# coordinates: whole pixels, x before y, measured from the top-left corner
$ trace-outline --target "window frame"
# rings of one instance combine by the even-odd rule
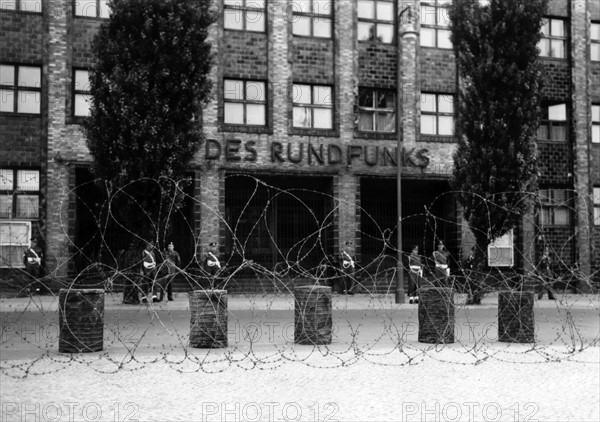
[[[331,85],[316,84],[296,82],[292,84],[292,128],[295,130],[303,130],[330,131],[334,130],[335,120],[334,100],[335,96],[335,87]],[[295,126],[294,110],[297,108],[309,108],[311,111],[311,127],[303,126]],[[315,109],[324,109],[331,110],[331,124],[329,128],[315,127]],[[311,90],[311,104],[296,102],[296,98],[295,94],[297,86],[310,86]],[[323,104],[315,104],[315,88],[331,88],[329,105]]]
[[[591,118],[592,127],[591,140],[592,145],[600,145],[600,103],[598,104],[592,103]],[[597,119],[594,118],[595,110],[596,109],[598,117]],[[596,138],[594,137],[594,133],[596,133]]]
[[[223,124],[227,126],[237,127],[260,128],[267,128],[269,123],[268,122],[268,85],[267,81],[261,80],[229,78],[224,78],[222,91],[223,99]],[[242,104],[244,112],[243,118],[244,122],[242,123],[234,123],[226,122],[226,103]],[[262,125],[251,124],[247,123],[247,118],[248,114],[247,109],[247,105],[264,105],[264,124]],[[242,99],[236,99],[226,98],[225,88],[227,80],[243,84]],[[257,100],[247,99],[247,83],[260,83],[264,85],[264,100],[261,101]]]
[[[13,110],[9,111],[5,110],[0,112],[3,114],[18,115],[41,116],[42,87],[43,75],[42,73],[43,69],[41,65],[18,63],[14,63],[0,62],[0,66],[8,66],[13,67],[13,84],[9,85],[0,83],[0,90],[9,91],[13,91]],[[21,92],[36,93],[37,95],[39,111],[34,113],[30,112],[19,112],[19,98]],[[39,86],[35,87],[31,87],[27,86],[21,87],[19,83],[20,72],[21,68],[35,68],[39,70]]]
[[[561,102],[559,103],[548,103],[542,104],[542,114],[548,117],[540,119],[538,130],[536,137],[537,141],[541,142],[558,143],[564,143],[569,142],[570,137],[569,134],[570,128],[569,119],[570,111],[569,104]],[[559,106],[564,104],[565,108],[565,120],[550,120],[549,115],[549,107],[554,106]],[[565,139],[558,140],[551,138],[555,128],[564,127]],[[547,139],[540,139],[540,130],[543,126],[547,128]]]
[[[6,256],[2,254],[4,248],[13,248],[18,252],[14,255],[15,259],[14,261],[0,259],[0,268],[25,268],[22,257],[26,250],[31,246],[32,228],[32,223],[30,220],[12,219],[0,219],[0,226],[8,226],[10,231],[12,226],[20,226],[25,227],[25,242],[20,243],[3,241],[5,236],[0,237],[0,257]]]
[[[223,29],[234,31],[242,31],[260,33],[266,33],[267,29],[267,9],[268,11],[267,2],[268,0],[264,2],[263,8],[248,6],[257,0],[236,0],[237,2],[241,2],[241,6],[235,5],[229,5],[223,0],[222,4],[223,8]],[[257,13],[262,13],[263,26],[262,30],[248,29],[247,24],[248,23],[247,16],[248,12]],[[226,26],[226,13],[232,13],[231,10],[235,13],[240,13],[242,24],[242,28],[232,28]]]
[[[40,10],[23,10],[22,7],[22,0],[13,0],[15,4],[15,8],[14,9],[10,8],[2,7],[3,4],[11,4],[8,2],[4,2],[0,1],[0,10],[4,11],[8,11],[25,13],[29,13],[42,14],[43,2],[45,0],[39,0],[40,8]]]
[[[79,119],[84,118],[89,116],[89,114],[84,115],[75,113],[77,112],[77,102],[76,100],[78,96],[83,96],[88,95],[91,99],[91,93],[90,89],[87,90],[77,89],[76,82],[77,81],[76,74],[78,72],[84,71],[88,73],[88,82],[89,80],[89,69],[83,68],[73,68],[72,79],[72,116]],[[88,89],[90,86],[88,84]]]
[[[540,227],[570,227],[572,224],[573,218],[571,210],[571,195],[569,190],[565,188],[559,188],[547,187],[538,189],[539,213],[538,220]],[[566,209],[567,215],[567,222],[560,224],[556,222],[556,209]],[[564,201],[558,200],[556,198],[556,193],[563,190],[564,194]],[[548,211],[549,221],[545,221],[544,215],[546,210]]]
[[[593,204],[593,219],[592,224],[595,226],[600,226],[600,185],[596,185],[598,186],[593,186],[592,200]]]
[[[439,32],[442,31],[448,32],[448,35],[450,35],[449,23],[444,25],[440,24],[440,15],[442,10],[446,9],[446,16],[449,5],[448,0],[422,0],[419,4],[421,21],[420,24],[420,47],[441,49],[448,50],[453,50],[453,45],[449,38],[448,39],[451,46],[440,46],[439,37]],[[426,7],[433,8],[435,11],[435,24],[424,23],[423,20],[424,13],[423,9]],[[423,28],[433,30],[434,34],[434,45],[423,44],[423,41],[427,38],[423,37]]]
[[[357,103],[359,124],[358,122],[356,131],[373,134],[395,134],[397,129],[397,115],[396,111],[397,107],[397,101],[396,92],[391,89],[367,87],[359,87],[359,95]],[[393,114],[393,131],[388,131],[378,130],[377,125],[377,120],[376,116],[382,113]],[[380,108],[376,107],[377,103],[376,98],[376,94],[393,94],[393,100],[394,108]],[[373,130],[363,129],[360,126],[360,115],[369,113],[372,117],[373,125],[372,123]],[[373,107],[362,106],[360,105],[361,93],[364,90],[369,90],[372,97]]]
[[[0,196],[4,197],[7,196],[11,197],[11,204],[10,215],[4,216],[0,209],[0,220],[35,220],[39,218],[40,214],[40,181],[41,173],[40,169],[34,168],[16,168],[7,166],[0,168],[0,170],[12,172],[12,180],[13,184],[11,189],[5,189],[0,186]],[[37,206],[36,215],[18,215],[18,202],[17,198],[20,196],[33,196],[37,197]],[[19,187],[19,172],[24,172],[27,171],[33,171],[37,172],[37,178],[38,182],[37,186],[37,190],[24,190]]]
[[[590,28],[590,60],[593,62],[600,62],[600,21],[591,21]],[[594,26],[597,26],[598,38],[593,38]],[[597,51],[595,60],[593,52]]]
[[[331,10],[329,14],[315,13],[314,8],[315,2],[320,0],[307,0],[310,5],[310,12],[298,11],[292,6],[297,3],[291,2],[292,17],[291,21],[292,27],[292,35],[296,37],[314,38],[328,40],[333,39],[334,33],[334,0],[331,0]],[[329,26],[329,36],[325,37],[323,36],[315,35],[315,20],[319,19],[326,19],[330,21]],[[304,34],[297,34],[295,30],[295,25],[298,19],[299,18],[309,18],[310,26],[310,30],[308,35]]]
[[[549,22],[549,30],[550,34],[542,34],[541,38],[539,42],[538,47],[540,51],[540,58],[566,60],[568,55],[567,49],[568,47],[568,23],[566,19],[558,17],[549,16],[542,19]],[[553,25],[552,21],[559,21],[562,23],[564,36],[557,36],[551,34]],[[562,41],[562,46],[563,56],[554,56],[552,53],[552,41]],[[543,40],[549,40],[549,55],[544,54],[542,47]],[[545,25],[544,22],[542,25],[542,31]]]
[[[73,0],[72,7],[73,5],[73,16],[76,18],[102,19],[109,19],[109,16],[102,16],[102,10],[106,10],[101,7],[102,2],[106,4],[107,13],[110,13],[110,9],[108,8],[108,4],[109,0],[86,0],[88,1],[82,0],[88,3],[95,2],[95,12],[94,16],[92,16],[77,14],[77,5],[81,0]]]
[[[357,41],[363,43],[372,43],[374,42],[383,44],[394,45],[397,41],[397,24],[396,20],[397,10],[397,2],[392,0],[362,0],[373,3],[374,18],[365,18],[357,15],[357,32],[362,22],[363,23],[368,23],[373,25],[375,29],[375,35],[378,33],[378,25],[391,25],[393,33],[391,41],[387,42],[379,39],[375,36],[368,39],[362,39],[358,38]],[[384,3],[386,4],[391,3],[393,10],[393,16],[392,20],[382,20],[377,17],[377,3]]]
[[[420,124],[419,132],[421,136],[446,137],[452,137],[456,136],[456,95],[448,93],[440,93],[423,91],[421,94],[421,99],[423,95],[435,95],[436,112],[427,111],[423,111],[422,106],[423,102],[421,100],[421,105],[419,108],[420,113],[419,126]],[[434,134],[423,132],[423,124],[422,117],[424,116],[435,116],[436,124],[436,133]],[[439,134],[440,124],[440,117],[452,117],[452,134]],[[444,112],[440,112],[440,99],[444,97],[451,97],[453,101],[452,100],[453,113]]]

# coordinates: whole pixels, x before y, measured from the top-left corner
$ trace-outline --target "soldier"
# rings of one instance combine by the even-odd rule
[[[409,256],[409,290],[408,288],[409,303],[418,303],[419,299],[418,294],[418,281],[420,277],[423,277],[423,269],[421,260],[421,256],[419,254],[419,245],[413,245],[411,252]]]
[[[30,246],[24,253],[23,258],[23,262],[25,266],[26,272],[32,277],[31,288],[33,293],[40,293],[41,289],[37,284],[39,283],[39,279],[41,275],[41,266],[43,255],[43,251],[38,245],[37,239],[31,238],[30,242]]]
[[[438,249],[432,253],[432,257],[434,261],[435,265],[435,271],[436,277],[440,277],[442,284],[446,284],[446,281],[450,275],[450,270],[448,264],[449,253],[445,247],[443,241],[440,240],[438,243]]]
[[[552,259],[551,259],[548,246],[544,246],[544,252],[540,260],[539,268],[539,272],[542,280],[540,288],[540,292],[538,294],[538,299],[542,299],[544,295],[544,290],[547,292],[549,300],[555,300],[552,290],[553,282]]]
[[[156,259],[154,253],[154,240],[148,240],[142,253],[141,271],[143,276],[141,284],[143,297],[142,302],[147,304],[151,292],[152,295],[152,301],[155,302],[159,300],[154,291],[154,282],[156,274]]]
[[[167,281],[165,286],[161,288],[158,301],[161,302],[164,298],[164,294],[165,288],[167,291],[167,301],[173,301],[173,295],[172,288],[173,280],[179,270],[181,263],[181,259],[179,253],[175,251],[173,242],[170,242],[167,247],[164,257],[165,257],[165,262],[168,268],[169,273],[167,277]]]

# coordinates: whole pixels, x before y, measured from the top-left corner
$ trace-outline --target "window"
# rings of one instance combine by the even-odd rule
[[[39,210],[39,170],[26,170],[0,169],[0,218],[34,219],[38,218]]]
[[[293,84],[293,126],[299,128],[332,129],[333,125],[332,94],[332,87],[328,86],[313,85]]]
[[[542,38],[539,43],[538,47],[540,48],[540,56],[545,57],[562,58],[566,58],[566,25],[564,19],[544,19],[544,21],[541,32],[542,32]]]
[[[420,42],[420,46],[449,49],[453,48],[450,38],[451,33],[449,29],[450,20],[448,14],[448,7],[453,0],[432,0],[422,2],[421,7],[421,19]]]
[[[540,215],[540,225],[551,226],[566,226],[570,224],[570,210],[567,190],[563,189],[547,189],[539,191],[539,198],[541,206]]]
[[[41,82],[41,68],[36,66],[22,65],[16,65],[0,64],[0,112],[36,114],[40,114]]]
[[[73,78],[74,82],[73,94],[74,102],[73,116],[89,116],[90,101],[91,97],[90,93],[89,74],[88,70],[83,70],[75,69]]]
[[[0,268],[23,268],[23,254],[30,245],[31,233],[31,222],[26,221],[4,220],[0,220]]]
[[[108,5],[108,0],[75,0],[74,3],[75,12],[75,16],[90,17],[108,18],[110,11]]]
[[[594,225],[596,225],[600,226],[600,187],[594,187],[593,190],[593,195],[594,217]]]
[[[266,17],[265,0],[224,0],[224,29],[241,30],[259,32],[265,32],[266,28]]]
[[[396,106],[396,96],[394,90],[385,90],[366,88],[359,88],[359,112],[358,129],[362,131],[387,132],[395,132],[396,128],[395,110]]]
[[[600,105],[592,105],[592,142],[595,143],[600,143]]]
[[[600,61],[600,22],[592,22],[591,27],[591,52],[590,56],[592,61]]]
[[[512,229],[501,237],[497,238],[488,245],[488,266],[493,267],[510,267],[514,266],[514,238],[513,231]]]
[[[293,12],[293,35],[318,37],[323,38],[331,38],[332,32],[332,22],[333,4],[331,0],[293,0],[291,4]]]
[[[568,137],[567,109],[566,104],[557,104],[553,105],[542,106],[542,113],[543,113],[538,130],[538,140],[545,141],[567,141]]]
[[[394,25],[395,13],[394,1],[372,0],[358,0],[358,41],[378,41],[384,43],[392,43],[394,39],[395,29]]]
[[[42,13],[42,0],[0,0],[0,9],[9,10],[16,10],[20,11],[29,12]]]
[[[226,79],[224,82],[224,123],[229,124],[243,125],[262,126],[266,126],[266,86],[265,82],[255,81],[249,81]]]
[[[454,97],[449,94],[441,94],[421,93],[421,134],[430,135],[452,136],[454,133]]]

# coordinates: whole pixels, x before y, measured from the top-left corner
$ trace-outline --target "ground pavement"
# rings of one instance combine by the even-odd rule
[[[1,421],[132,420],[272,421],[419,420],[437,421],[600,420],[600,302],[597,295],[559,295],[557,301],[535,300],[536,344],[528,345],[497,342],[497,295],[487,295],[481,306],[464,306],[464,296],[456,295],[455,344],[430,345],[417,342],[418,322],[417,305],[395,305],[393,295],[333,296],[334,333],[332,345],[316,347],[293,344],[293,298],[289,296],[263,296],[241,295],[229,297],[229,348],[209,350],[188,348],[190,314],[187,295],[177,294],[174,301],[148,305],[122,305],[120,294],[105,295],[105,336],[103,352],[79,355],[59,354],[57,297],[48,296],[0,300],[1,337],[0,350]]]

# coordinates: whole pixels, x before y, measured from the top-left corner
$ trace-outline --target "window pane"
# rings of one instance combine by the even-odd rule
[[[224,122],[228,124],[244,124],[244,105],[239,103],[227,103],[227,101],[224,105]]]
[[[552,127],[551,136],[551,140],[556,141],[566,141],[567,139],[567,127],[563,125],[553,125]]]
[[[311,90],[311,86],[307,85],[295,84],[293,87],[293,104],[311,104],[312,93]]]
[[[246,100],[255,101],[265,101],[266,95],[265,82],[246,82]]]
[[[435,42],[436,33],[435,29],[429,28],[421,27],[420,35],[420,44],[421,46],[430,47],[435,47]]]
[[[372,108],[373,106],[373,92],[371,89],[365,88],[360,88],[359,91],[359,106],[362,107],[367,107]]]
[[[327,38],[331,38],[331,31],[332,23],[330,19],[322,18],[314,18],[313,22],[314,28],[313,26],[314,33],[312,34],[316,37]]]
[[[449,10],[445,7],[439,7],[437,11],[438,12],[437,19],[437,25],[442,27],[446,27],[450,25]]]
[[[90,116],[90,107],[91,95],[77,94],[75,96],[75,101],[74,116]]]
[[[24,11],[35,12],[41,13],[41,4],[42,0],[21,0],[21,6],[20,10]]]
[[[293,107],[293,127],[304,127],[309,128],[312,126],[311,111],[310,107]]]
[[[332,127],[332,109],[326,108],[328,109],[322,108],[314,108],[314,128],[331,129]]]
[[[447,116],[440,116],[439,119],[439,130],[438,134],[441,135],[449,136],[453,135],[454,131],[454,122],[453,117]]]
[[[600,187],[594,187],[593,190],[593,204],[596,205],[600,205]]]
[[[14,72],[15,68],[14,66],[6,65],[0,65],[0,85],[7,85],[14,86],[15,84]]]
[[[239,10],[225,9],[224,14],[224,28],[228,29],[243,30],[243,12]]]
[[[558,207],[554,209],[554,225],[568,225],[569,223],[569,212],[568,208],[562,207]]]
[[[595,207],[594,210],[594,225],[600,225],[600,207]]]
[[[310,24],[311,18],[303,16],[295,16],[293,24],[293,34],[297,35],[306,36],[310,36]]]
[[[600,122],[600,106],[596,105],[593,105],[592,108],[592,121],[597,123]]]
[[[14,112],[14,91],[10,90],[0,90],[0,111],[3,112]]]
[[[265,9],[265,1],[267,0],[246,0],[246,7],[249,8],[260,9],[264,11]],[[238,1],[240,0],[236,0]]]
[[[555,121],[566,121],[567,119],[566,104],[556,104],[558,105],[553,105],[548,107],[548,120]]]
[[[438,98],[438,111],[441,113],[454,113],[454,102],[453,104],[454,97],[451,95],[439,95]]]
[[[265,106],[257,104],[246,104],[247,120],[247,125],[258,125],[263,126],[266,124],[265,113]]]
[[[543,36],[547,36],[550,35],[550,23],[548,19],[543,19],[543,23],[541,29],[541,33]]]
[[[243,7],[243,0],[224,0],[224,5],[234,7]]]
[[[19,113],[23,113],[40,114],[40,92],[25,91],[21,90],[18,95],[17,112]]]
[[[0,9],[11,10],[16,10],[16,0],[0,0]]]
[[[224,99],[242,100],[244,99],[243,94],[243,89],[244,85],[243,81],[235,80],[224,80]]]
[[[19,170],[17,173],[17,188],[23,191],[39,191],[39,170]]]
[[[359,22],[358,27],[358,40],[361,41],[366,41],[370,40],[375,38],[374,37],[375,25],[371,23]]]
[[[549,139],[548,126],[543,124],[541,124],[538,129],[537,135],[537,139],[540,140],[547,140]]]
[[[377,24],[377,39],[384,43],[391,43],[393,42],[394,32],[394,27],[393,25],[383,24]]]
[[[374,1],[369,1],[359,0],[358,3],[358,16],[359,18],[370,19],[374,19],[375,17],[374,13],[375,13],[374,5]]]
[[[315,86],[314,89],[313,104],[328,105],[332,104],[332,88],[328,86]]]
[[[591,45],[591,60],[596,61],[600,61],[600,44],[596,43]]]
[[[392,92],[388,91],[378,91],[377,93],[376,91],[377,104],[377,108],[384,109],[389,108],[394,109],[395,107],[394,95]]]
[[[552,223],[552,221],[550,217],[551,216],[550,209],[549,207],[543,207],[540,215],[540,219],[541,219],[540,223],[543,225],[553,224]]]
[[[96,0],[76,0],[75,5],[75,12],[76,16],[96,17]]]
[[[554,203],[558,204],[565,203],[567,199],[567,191],[563,189],[554,189],[550,191],[552,192],[552,198],[554,202]]]
[[[32,87],[39,88],[41,85],[41,69],[38,67],[20,66],[18,69],[18,79],[19,77],[18,85],[22,87]]]
[[[593,125],[592,128],[592,142],[595,143],[600,143],[600,125]]]
[[[376,113],[376,130],[380,132],[395,132],[395,113]]]
[[[451,31],[447,30],[441,30],[441,29],[437,31],[438,40],[437,38],[437,46],[440,48],[452,49],[453,47],[452,43],[450,39]]]
[[[12,216],[12,200],[13,196],[11,195],[0,195],[0,217],[9,218]]]
[[[246,28],[248,31],[261,32],[265,32],[265,14],[263,10],[250,10],[246,12]]]
[[[75,73],[75,90],[80,91],[89,91],[90,89],[89,78],[89,72],[84,70],[76,70]]]
[[[36,195],[16,195],[16,218],[37,218],[39,213],[39,197]]]
[[[373,123],[373,113],[361,112],[359,114],[358,129],[362,131],[372,131],[374,130]]]
[[[595,40],[600,41],[600,24],[596,23],[593,23],[591,26],[591,36],[592,40]]]
[[[563,37],[565,36],[564,25],[564,21],[562,20],[556,19],[552,19],[550,23],[551,23],[551,31],[550,35],[553,36],[559,37]]]
[[[377,20],[383,21],[387,21],[394,22],[394,7],[393,3],[389,2],[385,2],[379,1],[377,4],[376,13],[377,11]]]
[[[421,8],[421,24],[424,25],[435,25],[436,23],[436,9],[434,6],[422,5]]]
[[[14,187],[14,175],[13,170],[7,169],[0,169],[0,190],[12,190]]]
[[[421,111],[426,112],[436,112],[436,95],[432,94],[428,94],[422,93],[421,96]]]
[[[292,0],[291,3],[292,8],[293,12],[298,13],[310,13],[311,11],[311,0]]]
[[[421,134],[436,135],[437,133],[436,122],[436,118],[435,116],[427,115],[422,115],[421,118]]]
[[[540,50],[540,55],[544,57],[549,57],[550,55],[550,40],[546,38],[542,38],[539,43],[538,46]]]
[[[330,16],[332,14],[333,10],[332,0],[313,0],[313,13],[321,15],[326,15]]]
[[[110,10],[108,6],[108,0],[100,0],[100,17],[105,18],[109,18]]]
[[[565,56],[564,45],[564,41],[562,40],[551,40],[551,51],[552,57],[560,58],[564,58]]]

